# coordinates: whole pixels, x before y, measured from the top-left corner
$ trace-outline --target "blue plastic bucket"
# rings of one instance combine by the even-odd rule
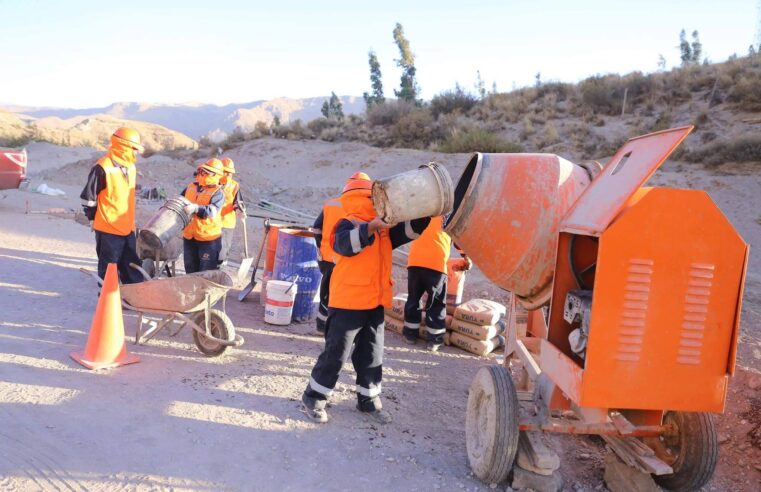
[[[298,287],[297,294],[294,302],[292,318],[294,322],[306,322],[315,318],[318,307],[318,296],[321,277],[318,262],[318,249],[313,235],[308,232],[290,229],[279,229],[273,276],[273,280],[294,281]]]

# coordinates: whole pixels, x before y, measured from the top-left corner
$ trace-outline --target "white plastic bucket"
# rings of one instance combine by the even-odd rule
[[[379,217],[387,223],[396,223],[419,218],[445,215],[452,211],[454,200],[454,187],[451,177],[444,167],[436,163],[431,162],[412,171],[377,180],[373,183],[372,192],[373,205]]]
[[[294,303],[298,287],[294,282],[271,280],[267,282],[264,321],[269,324],[282,325],[290,325]]]

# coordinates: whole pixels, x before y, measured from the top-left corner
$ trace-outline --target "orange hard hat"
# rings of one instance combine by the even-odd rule
[[[213,174],[222,175],[224,169],[223,162],[216,158],[212,158],[198,166],[198,170],[203,169]]]
[[[224,157],[221,161],[223,165],[224,171],[228,173],[235,173],[235,167],[234,163],[232,159],[228,157]]]
[[[139,152],[143,152],[144,148],[141,142],[141,138],[138,132],[132,128],[124,127],[120,127],[115,131],[111,137],[112,144],[122,145],[133,148]]]
[[[355,190],[372,190],[372,182],[370,178],[366,173],[362,172],[356,172],[348,179],[343,189],[342,193]]]

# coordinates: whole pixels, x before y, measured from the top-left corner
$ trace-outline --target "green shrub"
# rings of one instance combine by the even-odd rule
[[[447,114],[455,112],[466,113],[474,107],[479,102],[477,97],[465,91],[458,85],[454,89],[443,92],[433,97],[430,104],[430,109],[434,118],[438,118],[442,114]]]
[[[469,130],[453,131],[444,141],[439,144],[437,150],[447,153],[463,153],[476,152],[499,153],[516,153],[523,152],[523,146],[518,143],[505,141],[497,135],[480,129],[471,129]]]
[[[425,148],[432,141],[434,134],[434,122],[430,110],[419,108],[411,112],[401,116],[395,124],[391,127],[390,134],[395,144],[407,147],[418,148]]]
[[[695,150],[685,152],[684,158],[689,161],[697,162],[710,165],[717,165],[729,162],[761,162],[761,136],[751,135],[747,135],[730,140],[715,140],[709,144]]]
[[[375,105],[367,110],[367,121],[372,126],[389,126],[398,122],[401,117],[417,109],[414,103],[396,100],[398,101],[388,101],[382,104]]]
[[[727,100],[736,104],[746,110],[755,111],[761,110],[761,74],[753,72],[749,72],[737,78],[729,90],[727,96]]]

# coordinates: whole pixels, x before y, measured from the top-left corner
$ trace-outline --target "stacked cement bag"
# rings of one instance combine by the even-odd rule
[[[455,310],[462,302],[463,293],[466,273],[463,269],[467,261],[461,258],[453,258],[448,261],[447,268],[447,276],[448,274],[447,286],[446,305],[447,315],[453,315]]]
[[[404,325],[404,309],[408,295],[405,293],[397,295],[393,298],[391,308],[385,310],[385,328],[402,336]],[[420,338],[425,340],[426,337],[424,324],[425,320],[425,312],[423,312],[421,325],[419,335]]]
[[[447,317],[447,326],[448,332],[444,342],[480,356],[487,355],[504,344],[505,322],[501,319],[506,313],[506,307],[493,301],[481,299],[474,299],[456,307],[452,317]]]

